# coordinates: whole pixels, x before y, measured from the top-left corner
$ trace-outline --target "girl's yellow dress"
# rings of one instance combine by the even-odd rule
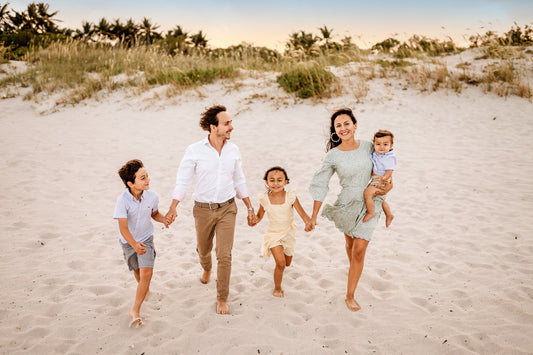
[[[292,257],[294,250],[295,243],[296,225],[294,219],[293,205],[296,199],[296,190],[291,190],[286,192],[285,201],[283,204],[271,204],[267,194],[259,194],[259,201],[266,213],[269,221],[263,240],[261,251],[263,256],[268,257],[271,255],[271,248],[279,245],[283,246],[284,254]]]

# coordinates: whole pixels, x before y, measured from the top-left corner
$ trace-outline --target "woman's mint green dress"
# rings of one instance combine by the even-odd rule
[[[310,190],[313,200],[323,202],[329,189],[329,182],[333,174],[337,173],[342,190],[333,206],[326,203],[321,215],[331,220],[340,231],[353,238],[358,238],[370,241],[374,230],[379,220],[382,210],[383,195],[374,197],[375,207],[375,217],[364,223],[362,221],[366,213],[366,208],[364,200],[364,192],[371,178],[373,165],[370,156],[374,150],[372,143],[368,141],[360,140],[360,146],[354,151],[342,151],[337,148],[333,148],[326,154],[321,167],[314,175],[310,186]]]

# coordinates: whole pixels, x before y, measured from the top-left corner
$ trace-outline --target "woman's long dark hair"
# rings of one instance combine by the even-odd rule
[[[332,117],[331,115],[330,134],[326,147],[326,152],[332,149],[341,144],[341,140],[338,136],[335,131],[334,122],[337,117],[343,114],[345,114],[349,116],[354,124],[358,123],[351,109],[347,108],[342,108],[333,113]],[[333,141],[334,138],[337,142]]]

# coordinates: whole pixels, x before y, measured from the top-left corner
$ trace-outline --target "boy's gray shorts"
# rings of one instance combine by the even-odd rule
[[[138,255],[132,247],[128,243],[124,244],[120,242],[121,246],[122,246],[124,258],[128,266],[130,271],[139,269],[140,268],[153,268],[156,255],[156,252],[154,247],[153,236],[151,236],[148,240],[144,241],[146,252],[142,255]]]

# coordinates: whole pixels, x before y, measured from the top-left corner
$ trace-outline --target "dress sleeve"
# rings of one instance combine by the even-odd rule
[[[291,206],[293,205],[295,201],[297,196],[296,194],[296,190],[292,189],[288,191],[287,190],[287,195],[286,197],[287,201]]]
[[[258,199],[261,206],[266,210],[267,208],[267,202],[268,198],[265,193],[264,195],[263,193],[258,195]]]
[[[312,196],[313,200],[323,202],[329,190],[329,182],[331,178],[335,171],[335,165],[332,159],[331,154],[327,153],[325,157],[322,164],[321,168],[317,171],[315,173],[312,179],[309,190]]]

